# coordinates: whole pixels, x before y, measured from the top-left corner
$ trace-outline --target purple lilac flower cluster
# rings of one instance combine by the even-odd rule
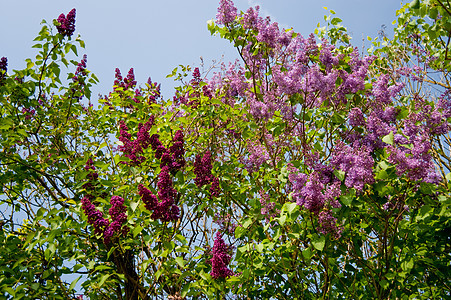
[[[123,227],[123,225],[127,221],[127,217],[126,212],[127,209],[124,204],[124,198],[117,196],[112,196],[110,201],[111,205],[109,212],[112,222],[106,228],[103,233],[104,238],[104,242],[106,245],[110,244],[112,238],[116,235],[126,235],[129,229],[127,226]]]
[[[57,22],[61,25],[57,25],[57,29],[58,31],[61,35],[71,37],[75,30],[75,23],[76,9],[74,8],[67,14],[67,18],[64,14],[62,14],[58,17]]]
[[[116,68],[115,71],[115,80],[114,82],[115,90],[120,87],[124,89],[122,90],[127,90],[131,87],[133,89],[136,85],[137,83],[135,79],[134,72],[133,68],[130,68],[126,78],[123,78],[119,69],[120,68]]]
[[[149,142],[152,148],[155,152],[155,157],[161,160],[160,165],[161,169],[166,165],[172,174],[176,174],[180,169],[184,167],[186,163],[184,157],[185,152],[184,149],[184,136],[182,131],[178,130],[175,134],[173,138],[173,144],[167,150],[166,146],[165,148],[159,139],[159,134],[154,134],[150,137]]]
[[[233,105],[238,96],[249,105],[251,114],[254,118],[267,120],[272,117],[276,110],[280,110],[287,120],[291,120],[296,107],[292,107],[288,101],[290,95],[303,94],[304,105],[308,107],[319,107],[325,102],[337,106],[348,102],[346,95],[364,90],[369,65],[374,61],[375,57],[360,58],[356,48],[350,53],[350,70],[345,70],[337,67],[344,56],[336,51],[334,46],[323,40],[321,44],[317,45],[314,34],[306,39],[290,30],[279,29],[277,22],[270,22],[269,18],[263,18],[258,16],[259,7],[252,8],[238,16],[232,1],[221,1],[219,12],[217,16],[218,23],[227,26],[236,19],[246,29],[256,32],[256,41],[249,41],[243,48],[242,55],[253,76],[253,81],[248,80],[243,71],[225,70],[224,74],[216,73],[209,84],[210,88],[220,89],[222,94],[226,95],[222,101]],[[270,66],[274,85],[266,86],[267,79],[265,73],[269,61],[284,61],[283,65],[276,63]],[[255,42],[267,44],[268,53],[263,53],[254,47]],[[252,86],[256,82],[262,85],[257,88]],[[315,63],[313,57],[319,57],[319,62]]]
[[[158,198],[148,189],[141,184],[138,187],[138,193],[141,197],[147,210],[152,211],[152,218],[156,220],[158,219],[164,222],[174,221],[179,218],[179,208],[176,204],[177,192],[174,188],[170,174],[176,174],[179,170],[185,166],[184,152],[184,138],[182,130],[178,130],[175,134],[173,140],[173,144],[168,149],[162,145],[158,134],[152,135],[148,140],[148,145],[150,145],[155,152],[155,157],[160,160],[160,166],[161,170],[158,176],[159,179],[157,184],[158,190]]]
[[[2,81],[5,76],[6,78],[7,67],[8,63],[7,65],[7,59],[6,57],[2,57],[0,60],[0,81]]]
[[[81,84],[83,87],[84,83],[83,78],[84,77],[87,75],[86,65],[87,66],[87,54],[83,55],[83,59],[78,63],[76,71],[72,79],[73,82],[77,82]]]
[[[223,232],[232,236],[234,236],[235,229],[237,226],[237,224],[232,222],[232,217],[230,214],[222,215],[218,214],[220,213],[215,213],[213,220],[215,224],[219,225],[219,228],[220,232]]]
[[[331,211],[329,210],[324,210],[319,213],[318,217],[318,221],[320,225],[318,229],[321,233],[325,234],[330,233],[334,236],[335,240],[341,237],[342,229],[343,231],[342,227],[337,226],[337,219],[333,216]]]
[[[28,120],[32,118],[36,111],[34,110],[36,109],[24,108],[22,110],[23,115],[24,113],[25,119],[26,120]]]
[[[216,16],[219,23],[225,25],[226,25],[234,21],[237,16],[237,8],[236,8],[231,0],[221,0],[218,8],[218,12]]]
[[[164,222],[174,221],[179,218],[179,208],[176,204],[177,191],[173,187],[172,180],[169,173],[169,166],[164,166],[161,170],[159,175],[159,179],[157,184],[158,190],[158,198],[148,189],[141,184],[138,187],[138,193],[143,201],[147,210],[152,211],[152,218],[156,220],[158,219]]]
[[[219,232],[217,232],[212,251],[212,255],[211,262],[212,266],[211,275],[214,279],[222,278],[226,278],[233,275],[233,273],[228,267],[231,260],[231,257],[229,253],[229,246],[227,246],[222,238],[222,234]]]
[[[147,83],[149,86],[149,87],[151,90],[149,97],[149,103],[156,103],[157,99],[159,99],[161,96],[161,84],[159,84],[156,82],[152,82],[151,78],[149,77],[147,81]]]
[[[252,141],[248,143],[248,145],[249,157],[243,161],[245,165],[248,172],[250,173],[258,171],[261,165],[269,160],[270,158],[269,154],[265,146],[260,143],[256,141],[252,142]]]
[[[143,149],[147,149],[151,143],[151,139],[148,133],[154,123],[154,118],[152,115],[147,122],[143,124],[139,122],[138,129],[137,138],[132,141],[130,132],[128,134],[128,128],[123,120],[119,122],[119,127],[120,133],[119,140],[123,143],[117,148],[125,154],[123,155],[127,157],[131,160],[130,164],[134,166],[139,165],[145,161],[145,157],[143,155]]]
[[[110,201],[111,205],[109,212],[112,220],[111,224],[109,220],[103,217],[103,213],[99,210],[96,207],[92,202],[95,198],[95,185],[98,178],[98,174],[95,170],[95,167],[91,158],[89,158],[84,168],[89,172],[87,176],[88,180],[83,186],[86,191],[86,195],[81,199],[82,208],[88,219],[88,224],[94,227],[95,234],[99,235],[103,235],[104,243],[106,245],[110,244],[111,240],[114,236],[124,235],[128,233],[129,228],[122,225],[127,221],[127,217],[125,213],[127,209],[124,205],[124,199],[118,196],[113,196]]]
[[[314,171],[308,175],[302,173],[296,168],[290,164],[288,165],[289,179],[293,189],[292,198],[298,205],[302,206],[318,216],[318,220],[319,226],[318,230],[324,234],[330,233],[335,237],[340,237],[342,230],[342,228],[336,225],[336,218],[333,217],[330,208],[338,208],[341,206],[337,199],[341,194],[340,185],[340,181],[332,178],[331,173],[329,168],[322,166],[322,169],[318,162],[314,169]]]
[[[0,71],[4,71],[6,74],[7,70],[7,59],[6,57],[2,57],[0,60]]]
[[[194,166],[194,172],[196,176],[194,180],[197,187],[200,188],[203,186],[211,183],[210,192],[211,197],[219,197],[220,191],[219,183],[219,179],[211,173],[212,169],[211,152],[207,150],[203,156],[198,154],[195,159]]]
[[[374,181],[374,176],[373,171],[374,161],[369,150],[366,146],[360,146],[356,141],[352,146],[346,145],[341,141],[337,143],[330,161],[330,165],[333,169],[342,171],[346,173],[345,184],[348,188],[355,188],[356,190],[361,192],[366,184],[372,184]]]

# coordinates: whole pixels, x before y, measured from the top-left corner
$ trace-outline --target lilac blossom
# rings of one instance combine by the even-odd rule
[[[154,124],[153,116],[144,124],[140,123],[138,125],[138,131],[136,140],[131,140],[132,135],[127,131],[129,130],[124,121],[121,120],[119,123],[119,129],[120,133],[119,140],[123,144],[119,146],[119,150],[123,152],[125,157],[127,157],[131,160],[130,164],[135,166],[140,164],[147,159],[143,156],[143,149],[147,149],[152,143],[152,140],[148,132]]]
[[[158,197],[159,201],[156,206],[152,215],[152,219],[159,219],[165,222],[178,220],[179,216],[179,207],[175,204],[175,200],[177,195],[177,191],[173,188],[172,181],[169,174],[169,167],[165,166],[160,170],[159,179],[157,184],[158,188]]]
[[[366,184],[372,184],[374,181],[373,167],[374,163],[370,150],[365,146],[359,146],[357,142],[352,146],[346,145],[341,141],[336,144],[336,148],[334,150],[329,164],[335,169],[343,171],[346,175],[344,183],[349,188],[355,188],[356,190],[361,192]]]
[[[260,143],[256,141],[249,141],[248,144],[249,157],[247,159],[243,159],[246,166],[247,171],[250,173],[258,171],[258,170],[262,164],[269,160],[270,158],[269,154],[264,146]]]
[[[158,177],[159,179],[157,184],[158,190],[158,198],[148,189],[141,184],[138,187],[138,193],[143,201],[147,210],[152,211],[152,219],[156,220],[158,219],[164,222],[174,221],[179,218],[179,207],[175,203],[177,195],[177,191],[173,187],[172,180],[169,174],[169,166],[164,166],[160,172]]]
[[[61,35],[71,37],[75,30],[75,23],[76,9],[74,8],[67,14],[67,18],[64,14],[60,14],[60,15],[57,20],[58,23],[57,28],[58,31]]]
[[[102,234],[109,224],[108,220],[103,218],[103,216],[102,212],[97,209],[93,203],[92,205],[91,199],[89,199],[93,197],[87,195],[87,196],[83,197],[81,201],[83,210],[88,219],[88,223],[94,227],[95,233],[96,234]]]
[[[194,173],[196,176],[195,180],[194,178],[195,183],[199,188],[211,182],[213,178],[211,177],[213,177],[211,173],[212,168],[211,159],[211,152],[207,150],[203,156],[197,154],[195,159],[194,166]]]
[[[220,229],[220,231],[228,234],[234,237],[234,233],[237,226],[237,224],[232,222],[231,214],[227,214],[222,216],[218,213],[215,213],[213,220],[215,224],[219,225]]]
[[[331,233],[332,235],[335,239],[339,239],[341,236],[342,231],[342,227],[337,226],[337,219],[333,216],[331,211],[329,210],[324,210],[319,213],[318,219],[319,225],[318,231],[319,231],[324,234]]]
[[[4,71],[6,74],[7,70],[7,59],[6,57],[2,57],[0,60],[0,71]]]
[[[218,12],[216,16],[217,19],[219,24],[227,25],[228,24],[234,21],[237,16],[237,9],[234,5],[233,1],[229,0],[220,0],[220,3],[218,8]]]
[[[350,126],[361,126],[365,123],[363,114],[360,108],[356,107],[350,110],[348,115],[349,123]]]
[[[231,260],[231,256],[229,254],[229,246],[227,246],[222,238],[222,234],[218,231],[216,234],[216,237],[214,241],[214,245],[212,251],[212,255],[211,262],[212,266],[211,275],[214,279],[222,278],[226,278],[233,275],[233,273],[228,267]]]
[[[111,240],[115,235],[118,236],[122,234],[126,234],[128,231],[128,227],[123,228],[123,224],[127,221],[126,211],[127,209],[124,205],[124,198],[117,196],[113,196],[110,201],[112,206],[109,210],[110,218],[111,216],[112,221],[104,231],[103,235],[104,237],[104,242],[106,245],[110,244]]]

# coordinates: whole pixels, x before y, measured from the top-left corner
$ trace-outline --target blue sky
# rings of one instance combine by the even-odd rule
[[[32,49],[33,39],[39,32],[41,19],[51,20],[58,17],[60,13],[67,13],[73,8],[77,8],[76,27],[75,35],[80,34],[87,47],[78,54],[88,54],[88,68],[100,78],[100,85],[93,89],[94,99],[98,93],[106,94],[110,91],[114,78],[114,70],[118,66],[124,75],[133,66],[139,84],[145,82],[150,75],[154,81],[162,83],[164,98],[172,98],[173,81],[165,78],[178,64],[198,66],[202,55],[207,68],[213,60],[220,60],[224,54],[224,61],[234,60],[237,56],[234,48],[224,40],[210,35],[207,29],[207,21],[215,17],[219,0],[178,0],[156,1],[79,0],[75,1],[47,0],[34,1],[30,0],[17,0],[13,1],[2,1],[2,16],[0,20],[0,57],[4,56],[8,58],[9,70],[23,68],[25,58],[34,57],[37,49]],[[401,7],[400,0],[248,0],[236,0],[235,3],[239,10],[245,10],[250,6],[260,5],[262,15],[268,15],[282,27],[293,27],[295,31],[305,36],[314,30],[318,22],[324,21],[323,16],[328,13],[323,7],[333,9],[353,38],[353,44],[361,48],[363,39],[367,36],[376,37],[382,25],[386,25],[389,36],[392,29],[392,21],[396,19],[395,11]]]

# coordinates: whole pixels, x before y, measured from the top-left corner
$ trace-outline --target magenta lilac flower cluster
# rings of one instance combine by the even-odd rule
[[[6,57],[2,57],[0,60],[0,82],[5,76],[6,78],[7,66],[7,59]]]
[[[103,235],[104,243],[106,245],[110,244],[113,237],[127,234],[129,227],[123,227],[127,219],[126,213],[126,209],[123,198],[117,196],[113,196],[110,201],[111,205],[109,212],[112,222],[103,217],[103,213],[99,210],[96,207],[92,202],[96,197],[95,186],[98,178],[98,174],[95,170],[95,167],[91,158],[89,158],[84,168],[90,173],[87,176],[88,182],[83,185],[86,192],[85,196],[81,199],[82,208],[88,219],[88,224],[94,227],[94,231],[96,235]]]
[[[0,71],[4,71],[6,74],[7,70],[7,59],[6,57],[2,57],[0,60]]]
[[[211,152],[207,150],[203,156],[198,154],[195,159],[194,166],[194,172],[196,176],[194,180],[197,187],[201,188],[203,186],[211,183],[210,192],[211,197],[218,197],[220,193],[219,180],[217,177],[213,176],[211,172],[212,170]]]
[[[120,235],[126,235],[129,229],[129,228],[123,225],[127,220],[126,211],[127,209],[124,204],[124,199],[118,196],[112,196],[111,201],[110,199],[111,209],[110,207],[109,212],[112,222],[106,228],[103,233],[104,238],[104,242],[106,245],[110,244],[111,240],[115,235],[119,236]]]
[[[212,255],[211,262],[212,266],[211,275],[214,279],[222,278],[226,278],[233,275],[233,273],[228,267],[231,260],[231,257],[229,253],[229,246],[227,246],[222,238],[222,234],[218,231],[216,234],[216,237],[214,241],[214,245],[212,251]]]
[[[173,137],[173,143],[168,149],[162,145],[158,134],[152,135],[148,141],[148,145],[150,145],[155,152],[155,157],[160,160],[160,164],[161,170],[158,176],[158,181],[157,185],[158,189],[158,198],[148,189],[141,184],[138,187],[138,193],[141,197],[147,210],[152,211],[152,218],[156,220],[158,219],[164,222],[174,221],[179,218],[179,208],[176,203],[177,192],[173,187],[173,183],[171,178],[171,174],[176,174],[179,170],[185,166],[184,152],[184,138],[182,130],[178,130]]]
[[[159,84],[156,82],[152,82],[151,78],[149,77],[147,81],[148,86],[149,84],[150,92],[149,99],[149,103],[156,103],[157,99],[159,99],[161,96],[161,84]]]
[[[142,199],[144,203],[147,210],[152,211],[152,219],[158,219],[164,222],[174,221],[179,218],[179,207],[175,203],[177,195],[177,191],[173,187],[172,180],[169,173],[169,168],[165,165],[160,172],[159,179],[157,184],[158,190],[158,198],[148,189],[141,184],[138,187],[138,192]]]
[[[234,236],[235,229],[237,226],[237,224],[233,222],[232,217],[230,214],[220,215],[219,213],[215,213],[213,220],[213,222],[219,226],[220,233],[221,232],[223,232],[232,236]]]
[[[133,68],[130,68],[126,78],[123,78],[119,69],[120,68],[116,68],[115,71],[115,80],[114,82],[115,90],[119,87],[123,88],[123,90],[127,90],[131,87],[133,89],[136,85],[137,83],[135,79],[134,72]]]
[[[76,9],[74,8],[65,16],[64,14],[60,14],[60,15],[57,20],[57,22],[61,25],[57,25],[57,29],[58,31],[61,35],[71,37],[75,30],[75,23]]]
[[[182,130],[178,130],[175,134],[173,138],[173,144],[167,150],[166,146],[165,148],[159,139],[159,134],[153,134],[150,138],[149,142],[152,148],[155,152],[155,157],[161,160],[160,167],[167,166],[170,172],[174,174],[179,170],[185,166],[185,162],[184,155],[185,154],[184,147],[184,138]]]
[[[127,126],[124,121],[119,121],[119,127],[120,133],[119,140],[123,143],[117,148],[125,154],[123,155],[127,157],[131,160],[130,164],[134,166],[139,165],[145,161],[145,157],[143,155],[143,149],[147,149],[150,145],[151,139],[148,133],[154,123],[154,118],[152,115],[149,120],[145,124],[139,123],[138,128],[137,138],[135,140],[131,140],[131,134],[127,132],[129,130]]]
[[[78,63],[76,71],[72,79],[73,82],[78,82],[82,85],[84,85],[83,79],[87,74],[86,66],[87,66],[87,54],[83,55],[83,59]]]
[[[25,116],[25,120],[28,120],[32,118],[36,111],[35,110],[35,109],[28,108],[24,108],[23,107],[22,112],[24,115]]]

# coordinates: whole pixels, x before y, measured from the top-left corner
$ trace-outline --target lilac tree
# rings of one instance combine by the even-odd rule
[[[416,4],[402,8],[396,38],[377,45],[370,55],[364,56],[348,43],[350,39],[338,18],[331,18],[327,28],[306,37],[259,16],[258,6],[239,13],[231,0],[220,0],[216,20],[209,22],[209,31],[230,41],[242,60],[212,67],[214,74],[207,78],[199,68],[179,67],[169,75],[182,83],[172,99],[161,99],[160,84],[150,81],[139,87],[131,68],[125,78],[117,68],[112,91],[92,105],[89,88],[98,80],[87,69],[87,56],[78,62],[65,57],[84,44],[79,37],[74,39],[75,9],[43,27],[36,40],[40,51],[35,60],[28,59],[26,69],[8,74],[6,57],[0,63],[1,159],[2,208],[0,266],[0,293],[4,298],[181,299],[240,298],[253,299],[333,299],[449,298],[449,169],[446,146],[450,114],[449,86],[443,83],[443,95],[437,97],[411,90],[410,81],[434,84],[433,79],[415,73],[420,69],[408,67],[417,53],[430,45],[425,37],[413,48],[403,20],[416,14]],[[446,33],[449,6],[431,1],[420,5],[420,14],[437,8],[442,18],[433,25],[440,36]],[[420,60],[446,75],[446,54],[430,60]],[[67,87],[60,82],[60,62],[74,69]],[[395,56],[402,48],[406,61]]]

